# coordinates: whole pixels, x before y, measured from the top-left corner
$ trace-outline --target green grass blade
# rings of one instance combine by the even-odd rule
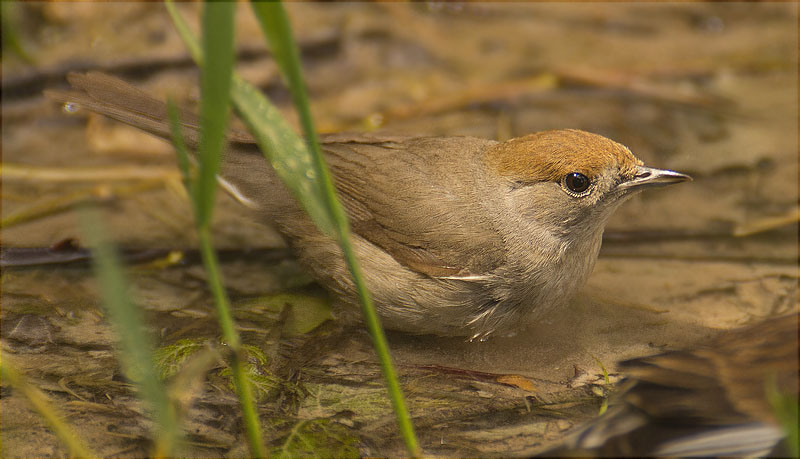
[[[303,81],[299,51],[294,40],[287,14],[281,2],[250,2],[262,30],[270,45],[270,49],[284,79],[288,83],[293,99],[294,104],[298,111],[300,122],[311,150],[320,151],[317,134],[315,130],[306,88]],[[316,171],[325,167],[322,162],[315,162]],[[321,159],[321,155],[316,155]]]
[[[333,182],[324,160],[313,123],[306,89],[303,81],[298,49],[294,41],[287,15],[281,2],[250,2],[269,44],[274,57],[285,79],[288,83],[310,148],[310,156],[317,181],[313,186],[319,189],[323,204],[333,222],[339,242],[358,292],[365,321],[373,339],[373,344],[379,359],[400,430],[409,452],[414,457],[420,456],[420,449],[397,377],[385,335],[381,326],[350,240],[349,224],[344,210],[337,197]],[[294,180],[304,180],[301,176]]]
[[[199,169],[195,188],[196,198],[197,219],[200,226],[205,227],[210,225],[216,187],[216,177],[220,167],[222,150],[224,143],[230,108],[230,87],[234,59],[233,38],[233,14],[235,10],[235,2],[210,2],[205,5],[203,19],[204,29],[203,49],[205,61],[209,64],[202,67],[201,88],[201,136],[198,154],[199,162]]]
[[[208,281],[217,306],[218,318],[225,342],[232,351],[230,362],[234,383],[239,399],[251,455],[260,458],[265,457],[264,448],[261,438],[261,428],[252,393],[252,389],[248,380],[241,350],[241,343],[238,333],[236,332],[230,308],[230,303],[224,289],[222,277],[216,255],[211,240],[211,232],[209,227],[199,227],[198,232],[201,252],[208,275]]]
[[[27,399],[34,409],[47,423],[59,439],[67,448],[71,457],[82,458],[100,457],[87,448],[65,420],[63,414],[49,402],[47,397],[42,391],[30,384],[24,376],[5,358],[0,363],[0,376],[4,383],[8,384],[23,395]]]
[[[201,47],[188,25],[178,11],[173,0],[166,0],[165,5],[172,21],[175,26],[176,30],[187,48],[193,59],[199,67],[203,65],[203,55]]]
[[[326,200],[317,170],[305,142],[295,132],[276,107],[270,103],[257,89],[240,78],[234,77],[232,92],[232,100],[237,110],[252,132],[262,152],[272,165],[279,177],[295,196],[318,227],[325,233],[332,236],[336,234],[334,221],[326,205]]]
[[[230,2],[207,3],[203,15],[204,37],[202,55],[193,37],[170,1],[167,6],[181,34],[192,39],[191,52],[202,68],[201,137],[198,174],[196,180],[187,180],[196,210],[195,214],[201,252],[208,277],[208,282],[216,303],[218,319],[225,343],[232,351],[230,362],[234,383],[239,398],[251,454],[255,457],[264,457],[260,425],[249,381],[246,374],[241,353],[241,341],[235,327],[215,251],[213,247],[210,226],[217,180],[228,117],[234,54],[233,45],[233,15],[235,4]],[[175,108],[170,106],[171,130],[179,161],[185,177],[189,177],[188,155],[180,133],[179,122]]]
[[[85,209],[81,214],[80,220],[83,233],[92,249],[94,270],[99,284],[104,306],[113,327],[120,339],[120,359],[126,374],[137,386],[140,396],[152,411],[155,423],[156,453],[160,455],[172,456],[180,440],[180,435],[176,414],[156,371],[153,359],[153,344],[151,338],[145,331],[144,321],[140,309],[130,301],[128,284],[123,273],[117,252],[108,239],[101,219],[95,210]]]

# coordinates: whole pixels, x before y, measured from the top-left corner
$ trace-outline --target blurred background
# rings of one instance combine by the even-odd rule
[[[798,21],[796,3],[419,3],[291,3],[286,6],[299,44],[316,123],[321,132],[374,131],[420,135],[468,135],[502,140],[545,129],[576,128],[599,133],[626,145],[648,165],[692,174],[694,182],[640,195],[620,209],[609,224],[603,251],[591,280],[571,306],[518,336],[470,344],[457,339],[389,335],[425,451],[448,455],[532,454],[559,440],[568,429],[594,416],[605,394],[602,367],[614,374],[615,361],[693,344],[718,332],[797,310],[798,152]],[[49,247],[70,240],[81,246],[73,209],[82,202],[100,203],[118,244],[137,253],[152,249],[183,252],[185,261],[172,265],[160,256],[136,265],[131,274],[138,297],[164,347],[183,339],[212,339],[216,334],[202,268],[192,257],[191,209],[181,190],[172,147],[140,132],[80,111],[70,114],[41,96],[44,89],[65,87],[66,72],[98,70],[118,76],[159,97],[172,96],[190,106],[198,105],[197,72],[160,3],[3,3],[2,142],[2,247]],[[263,415],[275,420],[273,439],[279,442],[300,421],[327,420],[307,436],[312,440],[368,455],[395,455],[403,452],[366,335],[356,327],[344,334],[329,323],[309,333],[328,313],[319,313],[306,324],[292,311],[293,331],[269,301],[295,304],[294,311],[326,301],[288,256],[274,250],[283,246],[275,232],[251,220],[233,199],[221,193],[215,226],[216,243],[225,253],[225,276],[237,302],[240,328],[271,357],[263,372],[275,376],[264,396]],[[144,450],[147,430],[135,399],[118,379],[112,334],[103,320],[86,265],[51,265],[22,268],[5,265],[2,274],[2,352],[19,356],[35,383],[60,399],[82,432],[104,445],[101,454],[132,455]],[[237,18],[237,71],[265,92],[295,122],[291,101],[247,5],[239,6]],[[228,392],[219,387],[195,392],[193,443],[197,455],[243,452]],[[59,454],[58,442],[19,398],[3,393],[3,457]],[[202,5],[191,3],[178,5],[191,24],[197,25]]]

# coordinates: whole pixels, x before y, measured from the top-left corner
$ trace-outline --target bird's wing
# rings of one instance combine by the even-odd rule
[[[484,147],[487,141],[468,138],[419,138],[337,135],[323,138],[323,147],[340,197],[350,219],[355,233],[384,250],[400,263],[412,270],[429,276],[478,279],[495,269],[503,260],[503,242],[478,200],[474,180],[469,174],[475,151]]]

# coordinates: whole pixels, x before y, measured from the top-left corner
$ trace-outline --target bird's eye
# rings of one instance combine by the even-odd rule
[[[573,172],[566,175],[563,180],[563,183],[566,188],[573,193],[580,195],[584,193],[588,189],[591,184],[591,182],[589,178],[582,174],[577,172]]]

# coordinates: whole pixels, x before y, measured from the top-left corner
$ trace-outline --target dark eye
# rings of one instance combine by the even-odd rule
[[[590,186],[590,182],[589,178],[582,174],[577,172],[573,172],[568,174],[564,178],[564,183],[567,188],[571,191],[575,193],[582,193],[586,191]]]

